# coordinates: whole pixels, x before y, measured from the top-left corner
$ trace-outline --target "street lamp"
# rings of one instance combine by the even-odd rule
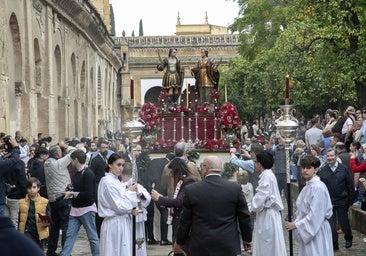
[[[291,136],[294,135],[298,126],[298,120],[292,115],[295,111],[292,105],[288,105],[288,98],[286,101],[286,105],[281,105],[278,111],[281,115],[276,121],[275,119],[275,124],[277,128],[278,133],[285,143],[286,165],[286,172],[287,186],[288,196],[287,200],[288,212],[288,221],[291,222],[292,218],[292,207],[291,190],[290,167],[290,159],[289,155],[291,140]],[[292,231],[289,231],[289,236],[290,256],[294,255],[293,254],[293,248]]]
[[[123,129],[126,135],[130,138],[132,150],[131,151],[132,155],[133,177],[133,182],[137,183],[138,181],[138,173],[136,161],[135,150],[138,140],[138,139],[141,135],[143,129],[145,125],[141,122],[138,120],[136,112],[137,108],[136,109],[133,105],[132,108],[132,116],[131,120],[126,122],[123,126]],[[136,216],[132,214],[133,218],[132,236],[133,248],[133,256],[136,256],[136,243],[139,247],[144,241],[144,238],[140,238],[136,239]],[[142,212],[142,211],[141,207],[137,206],[138,210]]]

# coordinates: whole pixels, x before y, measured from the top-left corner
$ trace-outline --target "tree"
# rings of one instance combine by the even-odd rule
[[[328,0],[268,1],[263,0],[255,1],[248,1],[240,0],[242,18],[237,18],[231,29],[236,28],[241,34],[241,45],[240,49],[241,57],[230,64],[230,69],[227,73],[227,79],[233,90],[240,90],[229,95],[229,99],[233,101],[238,100],[243,108],[238,111],[247,115],[254,115],[262,107],[269,111],[274,110],[284,103],[284,91],[285,77],[288,73],[291,77],[292,99],[298,110],[308,116],[312,115],[316,112],[323,113],[328,107],[342,109],[349,104],[358,107],[366,106],[366,83],[365,76],[366,66],[365,53],[366,49],[364,29],[366,20],[366,3],[361,0]],[[244,105],[240,99],[245,99]],[[269,26],[265,28],[266,21]],[[279,7],[283,8],[282,12]]]
[[[143,26],[142,19],[140,19],[139,26],[139,36],[144,36],[143,30]]]
[[[115,24],[114,13],[112,4],[110,4],[110,32],[111,36],[115,36],[116,35],[115,30]]]
[[[135,34],[134,29],[131,34],[132,37],[135,37]]]

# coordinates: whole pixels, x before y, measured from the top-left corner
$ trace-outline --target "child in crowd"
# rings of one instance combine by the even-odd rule
[[[241,186],[243,192],[249,209],[251,204],[254,193],[253,185],[249,182],[248,181],[249,177],[249,173],[247,171],[240,168],[239,169],[236,174],[236,178],[238,183],[242,185]],[[251,217],[251,222],[252,228],[254,227],[254,223],[255,217],[253,214]]]
[[[151,196],[143,186],[137,183],[137,195],[139,198],[140,203],[141,201],[140,207],[143,209],[138,209],[142,211],[142,212],[136,216],[136,248],[135,248],[137,256],[146,256],[147,254],[146,248],[145,229],[145,224],[144,224],[147,219],[147,212],[146,208],[149,204],[151,200]],[[134,183],[132,179],[133,175],[133,165],[128,162],[124,164],[122,172],[122,187],[127,189],[129,187]]]
[[[27,196],[23,199],[19,200],[19,231],[30,237],[32,239],[40,246],[42,247],[42,240],[47,239],[49,235],[49,231],[48,227],[50,219],[47,220],[47,216],[50,216],[50,210],[47,199],[39,195],[39,192],[41,185],[40,181],[36,178],[32,177],[26,182]],[[40,218],[44,216],[43,220]]]

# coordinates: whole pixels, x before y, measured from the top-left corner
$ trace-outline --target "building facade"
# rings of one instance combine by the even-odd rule
[[[13,135],[16,130],[21,130],[26,138],[31,139],[41,132],[52,137],[56,140],[69,137],[93,136],[97,135],[104,136],[106,129],[115,130],[121,126],[120,91],[116,77],[122,65],[121,58],[114,48],[114,43],[108,32],[104,23],[96,8],[88,1],[62,0],[57,1],[49,0],[5,0],[0,2],[0,131]]]

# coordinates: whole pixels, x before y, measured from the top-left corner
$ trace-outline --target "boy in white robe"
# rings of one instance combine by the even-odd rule
[[[333,249],[332,234],[330,225],[328,221],[332,215],[332,208],[333,208],[327,187],[316,174],[320,165],[320,161],[317,157],[311,156],[305,156],[300,162],[302,169],[302,175],[306,181],[306,185],[302,190],[298,197],[296,202],[297,210],[295,215],[296,217],[294,222],[287,222],[285,226],[287,230],[294,230],[294,236],[298,243],[299,256],[315,255],[330,256],[334,255]]]
[[[273,165],[273,156],[268,152],[265,151],[260,153],[256,156],[255,169],[260,173],[259,178],[258,186],[249,209],[252,212],[256,212],[256,219],[254,227],[253,255],[260,256],[276,255],[277,256],[286,256],[286,250],[281,215],[280,211],[284,208],[279,191],[276,178],[271,169]]]
[[[141,185],[137,183],[137,192],[138,200],[140,200],[140,207],[142,208],[140,213],[136,217],[136,256],[147,256],[146,246],[145,231],[145,226],[144,224],[147,219],[147,212],[146,208],[149,204],[151,200],[151,197],[147,190]],[[132,177],[132,173],[133,167],[131,163],[127,162],[124,165],[122,173],[122,177],[123,187],[127,189],[133,184]]]

